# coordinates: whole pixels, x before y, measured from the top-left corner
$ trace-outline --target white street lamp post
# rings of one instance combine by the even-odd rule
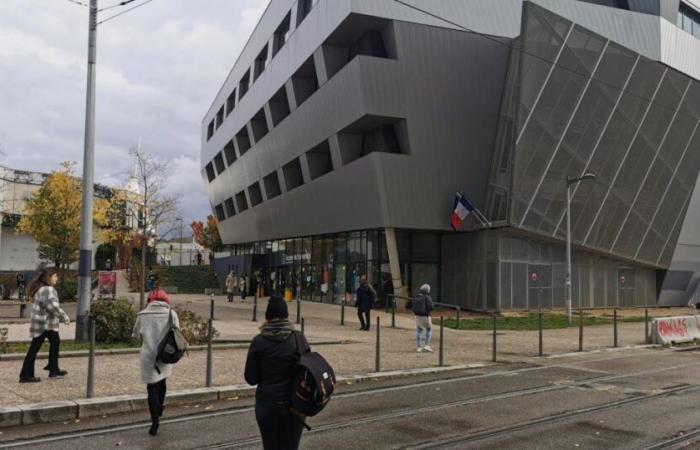
[[[567,178],[566,187],[566,194],[567,198],[566,207],[566,221],[567,225],[566,240],[566,251],[567,267],[565,284],[566,282],[566,311],[568,324],[571,325],[572,321],[572,296],[571,273],[571,224],[570,215],[571,193],[571,187],[572,185],[584,180],[591,180],[595,179],[595,174],[591,173],[586,173],[581,176],[576,178]]]

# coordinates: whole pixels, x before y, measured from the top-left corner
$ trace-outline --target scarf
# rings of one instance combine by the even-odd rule
[[[290,323],[288,319],[277,319],[264,322],[261,326],[261,335],[270,340],[276,342],[283,342],[291,335],[294,330],[294,326]]]

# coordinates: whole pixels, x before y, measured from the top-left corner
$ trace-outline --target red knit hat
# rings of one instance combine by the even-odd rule
[[[150,292],[148,296],[148,301],[149,303],[153,301],[161,301],[165,302],[169,304],[171,303],[169,298],[168,298],[167,294],[164,290],[160,288],[156,288],[156,289]]]

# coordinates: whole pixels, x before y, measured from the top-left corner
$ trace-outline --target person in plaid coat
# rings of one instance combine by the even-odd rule
[[[55,286],[58,280],[57,269],[49,268],[41,271],[40,275],[30,284],[28,291],[33,300],[30,329],[32,340],[20,374],[20,383],[39,382],[41,378],[34,376],[34,370],[36,355],[46,339],[50,342],[49,362],[45,369],[49,371],[49,378],[60,378],[66,375],[66,371],[60,370],[58,364],[60,340],[58,329],[61,321],[67,325],[71,323],[68,315],[60,308],[58,296]]]

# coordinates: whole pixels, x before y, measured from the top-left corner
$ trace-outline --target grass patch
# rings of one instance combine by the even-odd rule
[[[530,315],[520,317],[514,316],[498,317],[497,322],[497,328],[500,330],[535,330],[539,329],[538,320],[538,314],[528,314]],[[493,319],[490,317],[475,318],[461,319],[459,329],[470,330],[491,330],[493,326]],[[542,322],[543,324],[543,329],[561,329],[569,327],[566,316],[559,314],[544,313]],[[612,324],[612,319],[584,315],[583,320],[585,326]],[[447,318],[443,321],[446,327],[456,329],[457,319]],[[578,316],[574,316],[571,327],[579,327],[579,320]],[[432,319],[434,323],[439,324],[439,320]],[[642,316],[641,321],[645,320]]]
[[[10,342],[12,343],[7,343],[5,347],[0,346],[0,353],[25,353],[28,351],[30,343],[28,342]],[[84,343],[72,341],[62,341],[60,347],[60,351],[70,351],[89,350],[89,343]],[[137,347],[137,345],[132,343],[96,343],[96,349],[109,349],[132,348]],[[41,348],[39,352],[49,352],[49,345],[47,340]]]
[[[214,272],[210,266],[175,266],[171,267],[159,266],[153,269],[158,273],[160,286],[176,286],[178,289],[178,293],[195,294],[203,294],[206,288],[220,288],[219,284]]]

